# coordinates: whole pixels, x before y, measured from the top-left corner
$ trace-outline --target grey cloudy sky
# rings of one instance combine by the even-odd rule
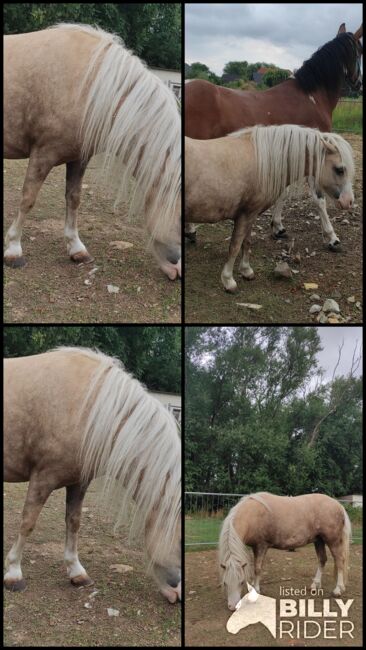
[[[318,354],[319,364],[324,370],[324,380],[328,382],[331,378],[338,358],[338,349],[343,339],[344,343],[341,359],[335,375],[347,375],[350,369],[353,352],[357,341],[358,341],[358,351],[362,343],[362,327],[351,327],[318,327],[318,333],[320,337],[323,351]],[[355,375],[358,376],[362,375],[362,361]]]
[[[347,31],[357,31],[362,21],[362,4],[337,3],[325,4],[258,4],[204,3],[194,4],[186,3],[185,8],[185,62],[189,64],[198,61],[205,64],[216,74],[221,75],[225,64],[229,61],[267,62],[292,71],[300,67],[305,60],[322,45],[336,36],[341,23],[345,22]]]

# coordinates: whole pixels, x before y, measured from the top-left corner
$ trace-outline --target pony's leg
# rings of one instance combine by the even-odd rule
[[[341,246],[340,241],[334,230],[329,218],[326,208],[326,202],[325,197],[321,193],[317,193],[315,187],[315,183],[314,179],[310,177],[308,180],[311,195],[315,203],[318,210],[321,222],[322,230],[329,248],[332,252],[337,252],[341,250]]]
[[[311,590],[318,590],[321,586],[322,572],[326,563],[327,559],[325,544],[323,540],[320,538],[314,542],[314,545],[318,559],[318,568],[315,576],[311,585]]]
[[[243,241],[241,249],[242,256],[239,268],[239,272],[241,276],[248,280],[254,280],[254,272],[250,265],[249,260],[250,247],[251,239],[251,234],[253,223],[255,219],[255,216],[250,218],[245,226],[245,232]]]
[[[66,216],[64,233],[67,244],[67,251],[72,261],[79,263],[90,263],[94,260],[89,254],[86,248],[79,238],[77,226],[77,214],[80,203],[81,187],[83,176],[85,172],[87,164],[78,160],[66,163]]]
[[[248,230],[250,235],[251,225],[252,221],[250,221],[250,228],[248,229],[248,217],[246,214],[240,214],[235,221],[229,249],[229,256],[227,261],[223,268],[221,279],[226,291],[233,292],[237,289],[237,284],[233,277],[233,269],[237,256],[239,253],[244,237],[248,235]]]
[[[345,587],[344,576],[345,570],[346,554],[342,543],[338,543],[340,544],[328,545],[334,559],[334,564],[335,572],[337,579],[336,585],[332,593],[336,597],[341,595],[345,591]]]
[[[267,546],[258,545],[253,547],[254,559],[254,589],[260,594],[260,580],[262,569],[263,564],[268,548]]]
[[[22,575],[21,564],[22,554],[26,539],[33,530],[40,512],[53,488],[46,480],[41,480],[37,474],[31,477],[28,488],[27,494],[22,513],[22,520],[19,534],[17,540],[12,547],[7,556],[5,564],[7,570],[4,579],[4,584],[7,589],[14,591],[23,591],[26,587],[26,582]]]
[[[82,586],[86,586],[94,584],[79,561],[77,549],[77,545],[78,533],[80,525],[82,505],[85,494],[87,488],[82,487],[78,484],[66,486],[66,536],[64,558],[67,568],[67,573],[73,585],[78,587]]]
[[[43,183],[53,166],[53,162],[45,155],[38,151],[33,151],[30,156],[22,191],[22,196],[17,216],[6,233],[4,258],[5,264],[13,268],[23,267],[26,263],[22,251],[21,242],[22,228],[26,217],[34,205],[39,191]]]
[[[285,199],[286,199],[287,192],[286,189],[279,198],[274,205],[272,209],[272,219],[271,223],[272,233],[273,238],[278,239],[288,238],[288,236],[282,222],[282,210]]]
[[[189,241],[193,243],[196,243],[196,239],[197,227],[195,224],[191,223],[187,223],[186,225],[185,223],[185,228],[184,232],[185,236],[188,240]]]

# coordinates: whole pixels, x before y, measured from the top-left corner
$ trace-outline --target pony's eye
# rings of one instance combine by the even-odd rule
[[[343,176],[344,174],[344,168],[342,167],[334,167],[334,169],[335,173],[339,176]]]

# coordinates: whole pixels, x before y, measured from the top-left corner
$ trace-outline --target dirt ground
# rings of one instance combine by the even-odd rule
[[[349,586],[342,599],[354,599],[349,618],[354,624],[354,640],[346,636],[342,640],[317,638],[313,639],[296,638],[292,639],[288,637],[274,639],[268,630],[261,624],[251,625],[239,631],[236,636],[226,631],[226,624],[231,614],[227,608],[227,601],[219,583],[216,551],[200,552],[190,552],[185,554],[185,646],[252,646],[257,647],[328,646],[332,647],[339,646],[362,647],[362,545],[351,545]],[[298,588],[309,587],[316,568],[316,557],[313,544],[292,552],[286,552],[270,549],[266,558],[261,585],[263,594],[278,599],[280,586]],[[323,578],[324,598],[330,598],[331,591],[334,586],[333,577],[333,563],[328,554],[328,561]],[[322,599],[316,598],[316,610],[320,609]],[[294,622],[301,619],[294,617]]]
[[[232,228],[231,222],[223,222],[219,224],[199,226],[196,244],[187,243],[185,250],[185,315],[187,323],[311,323],[317,320],[309,312],[311,305],[318,301],[310,300],[310,294],[319,294],[321,306],[326,298],[334,298],[339,304],[343,323],[362,323],[362,306],[355,303],[362,303],[362,137],[354,134],[341,134],[354,148],[356,175],[354,184],[355,205],[351,212],[340,211],[327,200],[328,212],[343,248],[337,254],[328,251],[322,239],[320,222],[314,204],[305,194],[303,198],[286,202],[283,210],[284,224],[290,239],[277,242],[271,236],[269,212],[260,215],[254,225],[251,249],[251,264],[255,273],[255,280],[248,282],[240,277],[238,271],[238,259],[234,269],[234,276],[238,284],[237,292],[233,295],[225,292],[220,279],[222,268],[226,260]],[[294,245],[289,262],[290,268],[298,272],[290,279],[276,279],[273,272],[286,242],[290,242],[294,236]],[[263,306],[259,311],[253,311],[236,303],[254,303]],[[304,282],[318,284],[318,289],[307,291],[303,288]],[[294,262],[295,253],[301,253],[300,265]],[[354,302],[350,303],[347,298],[354,296]],[[345,218],[349,223],[342,223]]]
[[[79,539],[79,558],[96,584],[80,590],[70,585],[63,562],[65,489],[52,493],[41,513],[35,529],[27,542],[24,553],[23,574],[27,582],[27,590],[21,593],[14,593],[4,590],[4,646],[39,647],[65,647],[158,646],[181,646],[181,606],[169,604],[157,590],[153,580],[147,577],[143,567],[143,554],[139,548],[129,548],[126,543],[126,535],[113,536],[112,527],[101,521],[97,514],[95,484],[92,484],[86,496],[83,507],[89,508],[83,515]],[[4,490],[5,552],[8,552],[17,535],[27,484],[6,484]],[[132,571],[123,574],[115,572],[111,566],[117,564],[125,564],[133,567]],[[109,617],[107,608],[119,609],[119,616]],[[91,604],[90,608],[85,608],[85,603]],[[96,596],[90,596],[96,590]]]
[[[8,323],[41,322],[66,323],[70,322],[89,323],[120,323],[129,322],[146,323],[163,322],[176,323],[181,321],[181,292],[180,281],[172,282],[159,270],[151,253],[147,252],[145,247],[146,237],[142,222],[130,222],[126,215],[126,206],[120,205],[117,214],[113,213],[113,200],[100,185],[96,185],[95,165],[92,160],[85,176],[78,222],[80,236],[95,261],[91,265],[77,266],[68,259],[63,234],[65,207],[65,165],[53,169],[43,186],[33,209],[25,224],[22,243],[27,265],[21,269],[5,269],[4,302],[4,320]],[[4,187],[5,191],[5,228],[7,229],[17,214],[27,164],[26,160],[5,161]],[[134,246],[122,250],[117,248],[119,242],[126,242]],[[107,285],[119,287],[118,293],[108,293]],[[89,273],[97,267],[97,272]]]

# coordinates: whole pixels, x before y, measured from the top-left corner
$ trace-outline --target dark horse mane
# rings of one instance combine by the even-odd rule
[[[342,33],[317,50],[302,66],[294,75],[301,87],[306,92],[316,91],[319,87],[328,90],[333,90],[340,87],[343,83],[345,78],[345,71],[351,70],[357,56],[357,48],[355,40],[351,33]]]

